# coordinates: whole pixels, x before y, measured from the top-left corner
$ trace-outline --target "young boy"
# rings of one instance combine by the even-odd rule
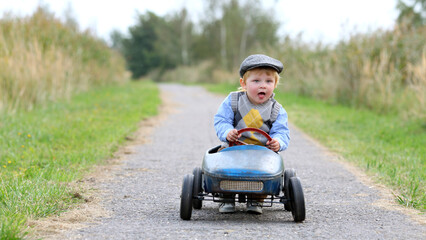
[[[230,93],[221,104],[214,118],[214,125],[217,135],[222,142],[224,142],[224,146],[239,139],[250,144],[264,145],[276,152],[285,150],[288,146],[290,140],[287,119],[287,114],[283,107],[274,99],[274,91],[279,81],[279,74],[283,69],[283,65],[280,61],[264,55],[256,54],[248,57],[243,61],[240,67],[240,79],[241,91]],[[239,136],[237,130],[249,127],[258,128],[268,133],[273,140],[269,141],[261,134],[247,132]],[[247,211],[259,214],[262,214],[262,205],[257,203],[254,200],[247,203]],[[222,203],[219,208],[219,212],[226,213],[235,212],[235,203]],[[225,198],[235,198],[232,195]],[[258,196],[261,199],[267,196]]]

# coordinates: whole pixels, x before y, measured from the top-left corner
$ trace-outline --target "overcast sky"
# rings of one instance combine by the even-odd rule
[[[378,28],[389,29],[393,27],[397,14],[395,7],[398,0],[265,0],[261,3],[265,8],[274,9],[276,15],[281,24],[280,33],[286,33],[293,36],[303,31],[303,39],[307,41],[320,41],[328,43],[332,43],[346,37],[351,33],[372,31]],[[144,13],[148,10],[161,16],[179,10],[184,6],[189,9],[190,14],[194,21],[203,18],[204,0],[198,0],[81,0],[0,0],[0,13],[2,17],[5,11],[10,11],[14,14],[24,16],[32,13],[40,3],[48,5],[50,10],[61,19],[65,10],[70,6],[76,19],[82,29],[90,28],[99,36],[108,41],[111,30],[116,29],[123,33],[127,33],[128,27],[136,24],[136,12]]]

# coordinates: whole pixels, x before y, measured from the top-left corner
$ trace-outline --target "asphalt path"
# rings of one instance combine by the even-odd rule
[[[193,168],[200,166],[206,150],[220,143],[215,134],[213,127],[213,116],[224,97],[211,94],[200,87],[165,84],[160,87],[166,103],[172,109],[163,120],[158,120],[151,134],[144,136],[149,141],[132,146],[132,151],[117,169],[111,172],[109,181],[103,181],[98,184],[102,206],[109,214],[81,228],[66,232],[62,237],[70,239],[254,239],[426,239],[426,226],[414,220],[408,215],[392,208],[392,204],[383,204],[383,196],[380,189],[368,184],[320,146],[290,124],[291,138],[289,149],[281,153],[286,167],[295,168],[304,188],[306,207],[306,220],[302,223],[294,223],[291,213],[283,210],[283,205],[277,203],[270,208],[264,208],[263,215],[254,215],[246,213],[244,204],[237,204],[237,212],[233,214],[222,214],[218,212],[218,203],[204,202],[201,210],[193,210],[191,221],[181,221],[179,214],[181,186],[184,175],[192,172]]]

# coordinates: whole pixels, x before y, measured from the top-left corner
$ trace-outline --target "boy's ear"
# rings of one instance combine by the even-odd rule
[[[240,84],[241,88],[246,89],[246,85],[243,79],[244,78],[240,78]]]

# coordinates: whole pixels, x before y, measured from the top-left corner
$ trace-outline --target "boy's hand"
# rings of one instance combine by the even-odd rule
[[[226,140],[227,138],[228,142],[234,142],[238,140],[241,136],[242,135],[237,133],[239,132],[235,129],[232,129],[227,135]]]
[[[278,152],[280,149],[280,145],[277,139],[274,138],[270,141],[269,141],[266,143],[267,147],[275,152]]]

